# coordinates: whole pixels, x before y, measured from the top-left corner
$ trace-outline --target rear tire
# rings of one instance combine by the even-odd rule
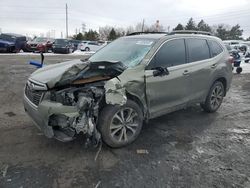
[[[128,100],[126,104],[122,106],[116,105],[108,105],[103,108],[99,116],[98,129],[101,133],[103,141],[109,146],[112,147],[116,148],[124,146],[129,144],[133,142],[138,136],[141,130],[143,122],[143,115],[141,110],[137,103],[131,100]]]
[[[238,74],[240,74],[242,71],[242,67],[237,67],[236,72]]]
[[[219,81],[216,81],[210,89],[210,90],[206,99],[205,103],[201,103],[201,106],[206,112],[211,113],[216,112],[221,105],[223,100],[223,98],[225,95],[225,89],[223,83]]]
[[[90,51],[90,49],[91,48],[87,47],[86,46],[85,51]]]

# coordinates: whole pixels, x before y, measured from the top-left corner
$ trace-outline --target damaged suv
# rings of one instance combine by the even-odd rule
[[[232,69],[231,60],[226,48],[219,38],[195,32],[195,33],[147,34],[139,33],[119,38],[100,50],[87,60],[75,60],[47,66],[36,71],[30,76],[25,87],[24,96],[24,107],[35,123],[44,133],[48,138],[55,138],[61,141],[70,141],[75,138],[78,133],[86,136],[88,141],[98,144],[102,140],[111,147],[121,147],[133,142],[139,135],[144,121],[181,109],[196,103],[200,103],[205,112],[215,112],[220,106],[224,97],[230,86],[232,78]]]

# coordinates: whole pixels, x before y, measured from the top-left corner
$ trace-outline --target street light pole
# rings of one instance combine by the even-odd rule
[[[66,38],[68,38],[68,7],[66,3]]]
[[[144,32],[144,24],[145,20],[143,18],[142,27],[142,32]]]

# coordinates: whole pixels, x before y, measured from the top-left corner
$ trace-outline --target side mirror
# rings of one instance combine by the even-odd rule
[[[153,75],[154,77],[158,76],[162,76],[169,75],[169,72],[167,68],[160,67],[157,67],[153,68],[154,72],[153,70]]]

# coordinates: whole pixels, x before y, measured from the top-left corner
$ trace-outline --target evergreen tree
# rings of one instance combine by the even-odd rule
[[[197,30],[196,24],[195,23],[193,19],[194,18],[190,18],[185,28],[185,30]]]
[[[98,35],[97,31],[93,31],[91,28],[88,32],[85,32],[84,36],[84,40],[88,40],[95,41],[99,39],[99,33]]]
[[[228,40],[229,38],[229,32],[226,28],[224,24],[220,24],[220,26],[219,24],[216,30],[216,36],[220,38],[222,40]]]
[[[231,40],[239,40],[243,38],[241,37],[243,33],[243,31],[244,30],[240,29],[240,25],[238,24],[234,26],[233,26],[229,32],[229,36]]]
[[[82,33],[78,33],[78,34],[73,36],[72,38],[76,40],[84,40],[84,37]]]
[[[118,37],[114,28],[112,28],[109,34],[108,39],[108,40],[112,40],[110,41],[117,39],[115,38],[119,38]]]
[[[210,26],[203,21],[205,20],[202,20],[198,23],[197,28],[200,32],[201,31],[211,32],[212,30]]]
[[[184,30],[184,26],[183,25],[179,23],[173,30]]]

